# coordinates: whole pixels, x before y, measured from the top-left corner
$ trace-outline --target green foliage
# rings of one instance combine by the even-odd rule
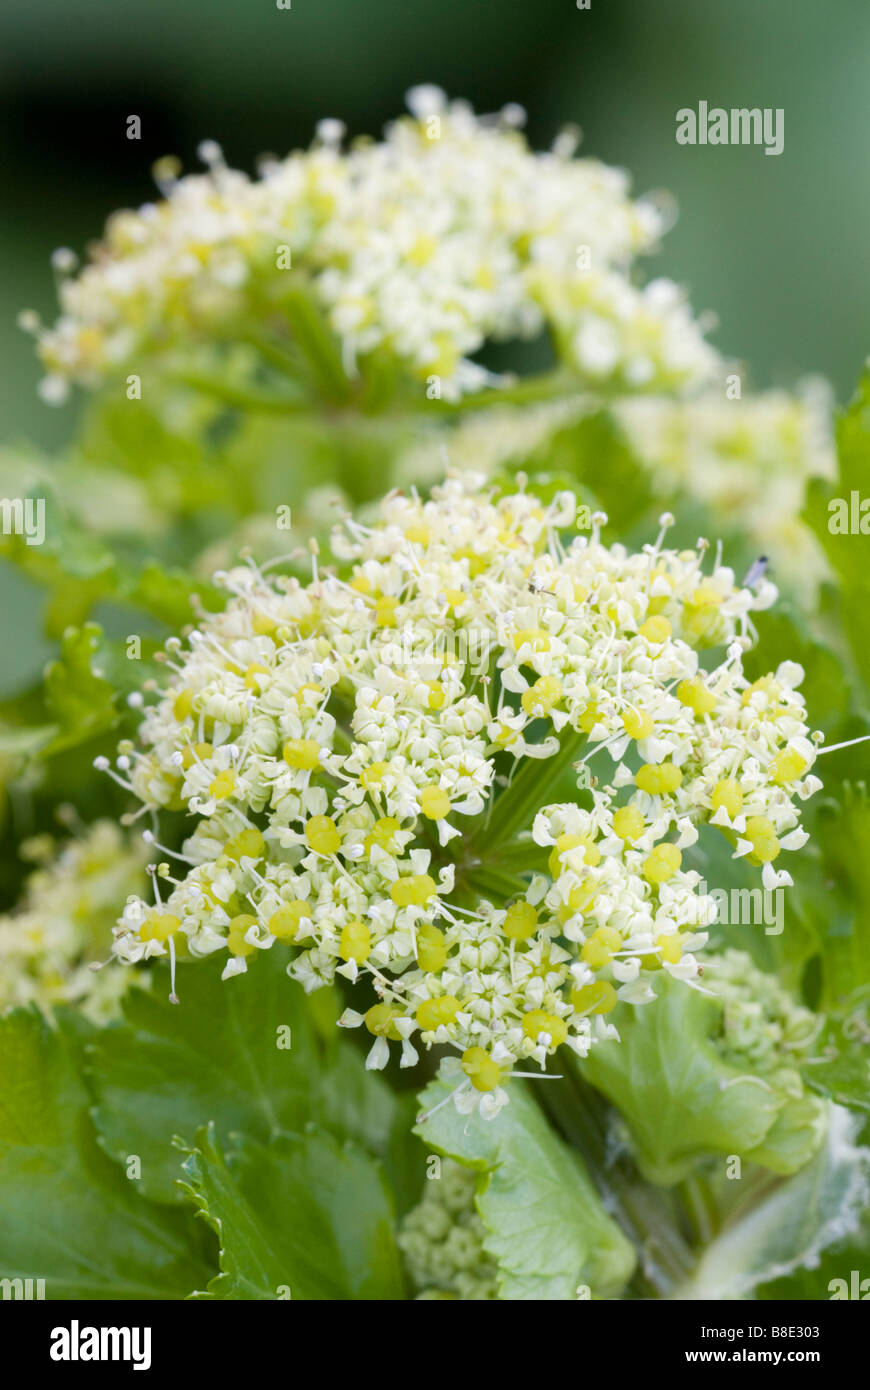
[[[0,754],[5,755],[4,781],[10,785],[23,778],[31,785],[50,763],[55,778],[58,768],[89,748],[91,758],[109,734],[119,735],[122,722],[129,715],[122,698],[158,669],[149,663],[156,646],[152,639],[140,639],[141,658],[129,661],[125,641],[108,639],[99,624],[87,623],[81,628],[70,627],[64,632],[59,657],[47,665],[42,684],[13,699],[0,702]],[[74,778],[81,794],[81,774],[77,771]],[[88,769],[91,780],[99,775]]]
[[[87,740],[113,726],[117,719],[115,692],[94,661],[100,648],[101,631],[96,624],[87,624],[83,629],[69,629],[63,639],[60,659],[49,666],[45,674],[45,697],[47,713],[57,727],[55,738],[42,751],[46,757],[73,744]]]
[[[189,1138],[208,1122],[214,1126],[216,1142],[223,1144],[236,1132],[265,1144],[283,1131],[300,1131],[311,1121],[342,1139],[349,1137],[384,1160],[395,1176],[405,1206],[419,1181],[408,1137],[408,1106],[375,1073],[364,1071],[359,1054],[334,1028],[340,1009],[331,990],[317,999],[318,1015],[297,984],[288,980],[280,947],[263,953],[246,975],[224,982],[209,963],[180,967],[176,986],[181,1006],[168,1003],[168,977],[160,971],[154,992],[130,994],[124,1004],[125,1021],[97,1036],[88,1049],[89,1071],[97,1102],[92,1116],[105,1149],[121,1163],[132,1152],[142,1157],[141,1190],[150,1198],[163,1202],[177,1201],[178,1156],[171,1144],[175,1136]]]
[[[402,1298],[402,1285],[390,1198],[378,1166],[359,1149],[312,1130],[300,1135],[277,1135],[265,1146],[247,1137],[239,1139],[233,1152],[226,1159],[216,1143],[213,1126],[200,1131],[184,1163],[184,1192],[215,1231],[220,1241],[220,1274],[195,1297],[218,1299],[374,1300]]]
[[[722,1060],[714,1042],[721,1030],[722,1006],[718,1001],[686,988],[681,982],[658,975],[655,1003],[632,1009],[621,1007],[614,1017],[621,1041],[597,1044],[581,1066],[581,1073],[616,1105],[628,1125],[638,1166],[651,1181],[669,1185],[688,1175],[699,1160],[709,1154],[738,1155],[781,1173],[794,1172],[811,1158],[820,1141],[818,1102],[794,1097],[770,1081]]]
[[[588,1287],[593,1298],[616,1297],[630,1278],[635,1260],[633,1249],[605,1210],[579,1155],[560,1140],[524,1088],[514,1081],[510,1089],[510,1102],[494,1122],[458,1114],[451,1101],[418,1125],[417,1132],[428,1146],[480,1172],[476,1205],[487,1232],[483,1248],[498,1264],[499,1297],[511,1300],[576,1300],[583,1285]],[[450,1083],[440,1078],[429,1086],[420,1099],[430,1111],[449,1095]]]
[[[648,475],[623,438],[618,427],[609,414],[602,410],[586,417],[556,434],[548,451],[548,466],[568,470],[590,491],[582,500],[605,511],[614,535],[624,542],[638,523],[646,524],[655,503]]]
[[[0,1042],[8,1069],[0,1115],[0,1237],[4,1277],[45,1278],[49,1298],[278,1298],[280,1285],[289,1285],[294,1298],[401,1298],[403,1294],[394,1230],[397,1213],[417,1198],[424,1154],[410,1133],[409,1105],[368,1072],[352,1046],[326,1029],[327,1010],[315,1010],[282,973],[263,962],[264,975],[232,983],[251,985],[245,997],[200,969],[182,972],[183,1005],[177,1009],[155,995],[130,1002],[126,1023],[101,1030],[66,1011],[53,1028],[35,1011],[16,1010],[0,1021]],[[219,1236],[220,1258],[184,1199],[189,1197]],[[290,1028],[289,1047],[278,1048],[277,1028]],[[396,1173],[397,1204],[387,1173]]]
[[[837,479],[831,482],[815,479],[808,492],[805,518],[817,536],[838,579],[838,601],[843,624],[851,645],[853,660],[866,689],[870,689],[870,570],[867,564],[867,534],[851,528],[853,492],[859,501],[870,499],[870,371],[866,371],[849,408],[840,418],[837,431],[839,470]],[[845,507],[845,517],[841,516],[840,503]],[[859,515],[858,522],[870,523]]]
[[[854,992],[870,987],[870,802],[863,785],[844,787],[840,803],[827,803],[819,810],[818,827],[828,902],[816,897],[815,905],[819,920],[823,981],[823,1007],[839,1011],[846,1009]]]
[[[858,1295],[863,1301],[867,1298],[870,1287],[866,1282],[870,1261],[870,1223],[865,1211],[863,1221],[851,1237],[834,1243],[822,1253],[818,1263],[811,1268],[803,1264],[791,1272],[756,1286],[754,1296],[760,1300],[797,1301],[829,1300],[836,1297],[854,1297],[853,1271],[857,1273]],[[848,1292],[843,1292],[843,1281]]]
[[[835,1109],[827,1143],[812,1162],[788,1181],[763,1188],[735,1205],[718,1236],[703,1250],[692,1278],[675,1295],[692,1301],[750,1298],[758,1286],[814,1269],[823,1251],[859,1232],[868,1197],[870,1150],[856,1146],[854,1123],[845,1111]]]
[[[849,712],[852,692],[841,654],[819,639],[807,625],[805,617],[787,603],[778,603],[775,608],[753,615],[753,621],[758,633],[758,644],[745,656],[744,667],[748,681],[754,681],[786,661],[798,662],[803,668],[806,676],[800,687],[814,726],[829,734],[836,730]]]
[[[0,1019],[0,1041],[6,1077],[0,1115],[0,1246],[4,1278],[45,1278],[48,1299],[154,1299],[183,1297],[206,1278],[210,1267],[205,1248],[187,1214],[143,1200],[124,1175],[100,1150],[87,1117],[89,1097],[82,1080],[79,1055],[84,1026],[80,1018],[64,1016],[53,1030],[35,1011],[18,1010]]]
[[[395,1237],[396,1220],[419,1200],[427,1147],[473,1169],[486,1255],[496,1263],[499,1297],[524,1301],[615,1298],[651,1290],[681,1298],[827,1298],[829,1280],[868,1262],[868,1153],[856,1136],[870,1114],[870,804],[849,749],[821,760],[826,793],[806,808],[811,842],[793,862],[783,935],[717,927],[713,941],[739,945],[818,1012],[819,1034],[811,1056],[793,1064],[794,1084],[736,1063],[722,1048],[723,1004],[658,973],[656,1003],[612,1014],[621,1039],[597,1045],[541,1098],[518,1079],[496,1121],[456,1112],[445,1076],[430,1083],[420,1101],[365,1065],[358,1042],[335,1033],[340,1004],[332,989],[308,999],[286,976],[284,946],[256,954],[246,975],[222,983],[213,961],[179,965],[175,1008],[162,965],[154,966],[154,990],[129,994],[122,1021],[100,1030],[67,1012],[50,1022],[24,1009],[0,1019],[0,1276],[45,1279],[49,1298],[396,1299],[406,1297]],[[94,752],[112,752],[129,716],[124,697],[142,685],[159,639],[225,601],[206,577],[250,546],[301,574],[310,536],[323,542],[333,515],[320,492],[327,482],[349,503],[367,503],[395,482],[410,446],[450,446],[452,423],[471,413],[484,429],[487,409],[523,411],[539,402],[562,402],[565,423],[510,451],[509,421],[492,487],[513,487],[518,467],[530,473],[545,500],[566,486],[609,516],[606,538],[637,546],[649,541],[665,505],[676,511],[675,544],[719,536],[737,573],[758,554],[758,528],[710,510],[639,455],[606,398],[577,397],[577,380],[558,369],[454,402],[426,400],[421,384],[403,382],[387,350],[366,358],[350,380],[336,339],[304,283],[292,274],[283,281],[280,311],[290,335],[238,324],[216,343],[165,342],[145,364],[143,401],[127,401],[119,378],[93,397],[75,445],[55,461],[21,450],[0,453],[0,492],[45,500],[45,543],[0,537],[0,555],[43,596],[43,628],[56,653],[39,685],[12,681],[0,711],[0,813],[13,841],[41,826],[46,807],[71,795],[87,810],[117,806],[117,792],[90,770]],[[750,681],[786,660],[802,664],[809,716],[831,744],[861,735],[870,712],[870,572],[867,535],[832,527],[837,499],[870,498],[870,371],[838,424],[838,478],[812,482],[804,514],[834,572],[812,613],[787,602],[754,617],[760,645],[745,658]],[[529,810],[540,802],[541,766],[530,763],[499,795],[474,874],[460,873],[457,893],[507,899],[547,857],[520,838]],[[690,851],[711,888],[750,885],[725,838],[712,836]],[[583,799],[572,764],[580,750],[569,738],[546,769],[551,799]],[[721,1180],[724,1156],[750,1164],[745,1185]],[[275,508],[292,507],[296,534],[289,543],[275,525]],[[140,633],[143,660],[129,660],[122,633]],[[698,1221],[697,1193],[709,1199],[710,1229]]]
[[[806,1084],[815,1091],[842,1106],[870,1115],[870,1031],[868,1027],[867,1009],[870,1002],[870,986],[863,991],[863,1008],[857,1004],[854,1011],[844,1019],[831,1019],[826,1026],[819,1048],[819,1055],[806,1061],[803,1072]]]

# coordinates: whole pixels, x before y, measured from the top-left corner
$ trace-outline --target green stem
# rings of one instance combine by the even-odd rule
[[[496,798],[491,806],[487,823],[471,838],[470,853],[480,855],[487,849],[516,838],[520,829],[530,828],[534,813],[549,800],[544,793],[546,785],[552,785],[579,756],[586,742],[586,735],[569,729],[563,735],[558,753],[547,759],[526,758],[506,789]]]
[[[266,362],[291,380],[297,386],[302,384],[303,378],[302,369],[304,360],[298,355],[294,354],[278,343],[253,331],[244,333],[242,340],[254,348]]]
[[[501,906],[513,898],[524,895],[528,887],[528,880],[490,863],[478,862],[470,867],[462,876],[462,883],[477,896],[482,896],[495,901],[496,906]]]
[[[339,403],[347,402],[352,394],[352,385],[347,376],[338,343],[308,291],[300,285],[288,287],[280,301],[280,306],[286,315],[296,344],[305,357],[320,388],[330,402]]]
[[[700,1246],[707,1246],[716,1234],[717,1222],[715,1212],[715,1205],[706,1182],[700,1175],[692,1174],[683,1181],[679,1189],[695,1238],[695,1243]]]
[[[241,410],[277,414],[299,414],[311,411],[311,402],[301,397],[282,396],[232,384],[215,376],[186,370],[173,374],[173,380],[222,401],[228,405]]]

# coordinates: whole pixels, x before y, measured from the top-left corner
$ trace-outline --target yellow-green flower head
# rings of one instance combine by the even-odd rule
[[[121,996],[136,977],[117,970],[95,972],[89,967],[105,949],[105,941],[116,914],[119,900],[145,890],[147,850],[141,841],[130,840],[111,821],[99,821],[57,849],[51,837],[41,837],[24,845],[29,858],[43,861],[27,878],[20,903],[13,911],[0,917],[0,1010],[33,1002],[45,1010],[56,1004],[75,1005],[94,1020],[104,1021],[116,1012]]]
[[[747,953],[730,949],[710,957],[705,983],[724,1004],[722,1036],[719,1051],[731,1064],[744,1066],[759,1076],[788,1082],[798,1095],[804,1090],[797,1069],[800,1062],[812,1049],[821,1027],[819,1017],[798,1002],[775,976],[758,968]]]
[[[548,329],[570,377],[630,389],[679,388],[709,378],[718,362],[675,285],[661,278],[639,287],[629,273],[634,257],[654,249],[667,220],[653,200],[632,201],[624,173],[590,159],[573,159],[575,138],[564,132],[547,153],[532,152],[517,129],[517,107],[487,119],[429,86],[408,94],[412,114],[389,126],[382,141],[360,140],[345,150],[340,122],[322,121],[311,149],[263,162],[258,179],[228,168],[213,141],[199,147],[208,172],[180,177],[176,161],[162,160],[155,170],[163,200],[112,216],[101,245],[77,276],[69,252],[55,263],[61,278],[61,315],[54,327],[43,331],[29,314],[23,320],[39,336],[46,400],[61,400],[70,381],[90,386],[156,355],[170,369],[188,366],[198,343],[213,354],[219,339],[256,354],[268,337],[270,362],[283,349],[305,355],[312,308],[323,315],[339,347],[339,361],[350,382],[387,365],[418,393],[437,377],[439,397],[453,400],[494,380],[472,357],[487,341],[529,337]]]
[[[403,1220],[398,1240],[412,1284],[419,1291],[417,1297],[424,1300],[455,1299],[463,1301],[485,1301],[497,1298],[497,1266],[484,1249],[485,1227],[474,1206],[478,1173],[446,1158],[441,1160],[439,1176],[426,1182],[421,1200]]]
[[[159,902],[130,901],[116,932],[115,953],[128,962],[185,948],[192,957],[220,956],[225,978],[253,968],[262,949],[287,952],[289,973],[311,990],[341,975],[367,986],[341,1023],[366,1028],[373,1040],[368,1065],[381,1068],[395,1046],[408,1066],[433,1044],[453,1049],[461,1075],[456,1104],[497,1110],[513,1067],[545,1063],[563,1045],[584,1056],[596,1040],[616,1036],[614,1008],[652,1000],[657,969],[693,985],[714,907],[691,860],[697,839],[725,833],[736,855],[759,867],[767,889],[791,883],[779,856],[802,845],[798,804],[819,787],[795,663],[750,684],[742,670],[743,654],[754,638],[750,614],[776,598],[771,584],[743,589],[706,548],[676,552],[665,547],[668,516],[657,539],[636,553],[600,542],[598,519],[590,535],[572,533],[577,501],[567,492],[546,504],[527,490],[497,497],[468,474],[436,488],[431,499],[391,494],[371,528],[348,519],[332,538],[336,569],[314,566],[311,583],[263,574],[252,563],[217,577],[231,595],[225,610],[167,646],[168,685],[144,714],[139,751],[125,745],[121,761],[140,800],[152,810],[186,811],[193,821],[177,876],[164,865],[155,880]]]

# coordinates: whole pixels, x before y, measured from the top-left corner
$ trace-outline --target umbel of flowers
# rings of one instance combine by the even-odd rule
[[[161,160],[154,168],[162,200],[112,215],[101,242],[79,274],[74,254],[62,248],[53,259],[60,278],[61,316],[45,330],[31,312],[21,322],[37,334],[46,374],[41,389],[47,401],[63,400],[71,381],[87,387],[156,358],[166,370],[188,368],[203,350],[202,366],[214,367],[214,355],[240,346],[291,375],[313,363],[334,392],[375,373],[380,395],[391,373],[417,391],[434,375],[444,399],[452,400],[496,380],[472,357],[487,341],[532,336],[547,328],[568,377],[630,390],[693,386],[716,370],[718,361],[674,283],[660,278],[639,287],[629,273],[636,256],[654,250],[668,217],[655,200],[631,200],[625,173],[590,159],[575,159],[576,135],[563,131],[549,153],[531,152],[518,129],[525,115],[515,104],[488,118],[430,85],[409,92],[410,115],[388,126],[384,141],[364,139],[344,148],[344,126],[334,119],[320,122],[312,148],[262,162],[258,179],[228,168],[212,140],[199,147],[208,172],[181,177],[177,160]],[[339,348],[336,364],[310,316],[323,316]]]
[[[37,865],[28,875],[19,905],[12,911],[0,915],[0,1010],[33,1002],[46,1012],[58,1004],[76,1005],[92,1020],[102,1022],[116,1014],[127,985],[144,983],[144,976],[135,972],[94,972],[88,967],[104,949],[105,938],[115,920],[118,904],[126,895],[146,887],[147,847],[127,838],[111,820],[101,820],[86,828],[73,819],[70,823],[79,833],[57,846],[52,836],[36,836],[22,845],[22,855]]]
[[[492,1114],[508,1097],[503,1084],[516,1068],[543,1069],[560,1046],[584,1056],[597,1040],[618,1037],[610,1016],[618,1001],[637,1006],[653,998],[658,969],[700,988],[697,958],[716,909],[690,859],[699,836],[727,835],[735,854],[757,866],[767,889],[791,882],[780,857],[804,844],[798,805],[819,787],[796,664],[749,684],[741,662],[754,637],[750,613],[774,601],[773,586],[741,587],[705,542],[680,553],[665,547],[668,516],[657,538],[637,553],[600,541],[600,516],[581,534],[572,493],[545,502],[524,489],[500,497],[468,473],[435,489],[431,500],[393,493],[370,529],[347,518],[332,540],[336,567],[322,570],[313,555],[311,583],[266,574],[251,563],[218,577],[230,595],[226,608],[166,647],[167,682],[143,713],[139,747],[124,743],[116,767],[153,818],[145,837],[158,847],[160,810],[186,812],[194,822],[178,863],[154,866],[155,902],[131,897],[115,932],[114,952],[125,963],[155,956],[216,957],[225,979],[255,968],[261,950],[286,953],[289,973],[311,991],[341,974],[359,985],[360,1006],[340,1019],[373,1035],[368,1065],[382,1068],[394,1046],[407,1066],[433,1044],[455,1053],[458,1105]]]

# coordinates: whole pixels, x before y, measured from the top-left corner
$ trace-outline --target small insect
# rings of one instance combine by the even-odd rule
[[[767,556],[762,555],[752,564],[743,580],[742,588],[751,588],[760,581],[766,571],[769,561]]]
[[[545,589],[541,583],[531,576],[527,583],[527,587],[528,591],[534,594],[539,594],[543,593],[555,597],[555,592],[549,589]]]

